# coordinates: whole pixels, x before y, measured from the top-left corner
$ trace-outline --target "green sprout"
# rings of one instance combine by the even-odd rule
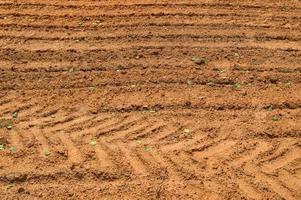
[[[45,149],[44,151],[44,155],[47,156],[49,156],[51,154],[49,150]]]
[[[219,69],[219,72],[222,73],[226,72],[228,70],[221,68],[223,69]]]
[[[278,121],[282,118],[278,115],[273,115],[272,118],[273,121]]]
[[[19,117],[18,116],[18,111],[16,111],[12,113],[12,117],[15,118]]]
[[[10,183],[12,184],[8,184],[7,186],[7,190],[9,190],[13,188],[14,186],[14,184]]]
[[[191,80],[187,80],[187,84],[190,85],[194,84],[193,83],[193,81]]]
[[[237,89],[241,88],[241,84],[240,83],[236,83],[232,86]]]
[[[3,144],[0,144],[0,151],[3,151],[5,148]]]
[[[271,112],[272,110],[273,112],[273,105],[270,105],[267,110]]]
[[[190,130],[186,128],[185,127],[184,132],[185,134],[189,134],[190,132]]]
[[[98,143],[97,142],[96,140],[92,140],[92,142],[91,140],[89,144],[93,146],[94,146]]]
[[[7,128],[9,130],[10,130],[14,127],[12,126],[14,125],[11,124],[7,125],[6,129]]]
[[[12,151],[16,151],[16,147],[15,146],[11,146],[10,148],[9,146],[9,150]]]
[[[146,152],[150,152],[152,150],[151,147],[150,147],[146,145],[144,147],[144,151]]]
[[[292,81],[288,81],[284,84],[287,86],[289,86],[293,85],[293,82]]]
[[[71,73],[74,72],[74,68],[73,67],[69,69],[70,74]]]
[[[135,143],[139,145],[143,143],[142,142],[141,140],[136,140]]]

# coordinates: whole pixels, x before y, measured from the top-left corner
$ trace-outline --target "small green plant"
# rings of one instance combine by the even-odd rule
[[[141,140],[136,140],[135,143],[139,145],[143,143],[142,142]]]
[[[293,82],[292,81],[288,81],[284,84],[289,87],[289,86],[293,85]]]
[[[97,142],[96,140],[92,140],[92,142],[91,140],[89,144],[93,146],[94,146],[98,143]]]
[[[227,70],[222,68],[218,70],[220,71],[218,72],[223,73],[227,71]]]
[[[7,125],[6,129],[7,128],[9,130],[10,130],[14,127],[12,126],[14,125],[11,124]]]
[[[266,109],[271,112],[272,110],[273,112],[273,105],[271,105]]]
[[[45,149],[44,152],[45,157],[46,156],[50,156],[51,154],[49,150]]]
[[[3,151],[5,148],[3,144],[0,144],[0,151]]]
[[[12,184],[8,184],[7,186],[7,190],[9,190],[13,188],[14,186],[14,184],[10,183]]]
[[[190,85],[194,84],[193,83],[193,81],[191,80],[187,80],[187,84]]]
[[[185,127],[184,132],[185,134],[189,134],[190,133],[190,129],[186,128]]]
[[[272,118],[273,121],[278,121],[282,118],[278,115],[273,115]]]
[[[9,146],[9,151],[16,151],[16,147],[15,146],[11,146],[10,148]]]
[[[236,83],[232,86],[237,89],[241,88],[241,84],[240,83]]]
[[[12,117],[15,118],[19,117],[18,116],[18,111],[16,111],[12,113]]]
[[[122,65],[120,64],[116,66],[116,71],[118,72],[122,72],[120,71],[127,69]]]
[[[151,147],[150,147],[146,145],[144,147],[144,151],[146,152],[150,152],[152,150]]]
[[[214,86],[214,82],[209,82],[205,84],[209,85],[207,86]]]
[[[74,68],[72,66],[69,70],[70,73],[74,72]]]

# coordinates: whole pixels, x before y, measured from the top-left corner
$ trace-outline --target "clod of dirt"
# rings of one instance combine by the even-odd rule
[[[21,187],[17,190],[18,193],[22,193],[25,192],[25,189]]]
[[[0,144],[4,145],[8,145],[9,143],[10,142],[6,139],[8,138],[0,137]]]
[[[151,55],[159,55],[159,52],[158,51],[155,51],[151,52]]]
[[[193,57],[192,60],[195,64],[200,65],[205,65],[207,61],[206,60],[206,59],[199,57]]]

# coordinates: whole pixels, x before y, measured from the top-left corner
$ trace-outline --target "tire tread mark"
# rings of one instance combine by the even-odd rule
[[[159,141],[164,139],[168,137],[170,137],[170,135],[175,134],[183,129],[184,126],[185,128],[185,124],[183,125],[179,125],[175,126],[170,124],[165,127],[163,128],[165,129],[161,130],[162,131],[157,134],[159,135],[157,135],[153,138],[149,139],[150,142],[159,142]]]
[[[137,133],[136,135],[127,136],[129,140],[136,140],[140,139],[147,138],[151,137],[153,134],[158,133],[158,131],[159,131],[165,127],[166,127],[166,124],[162,123],[155,123],[155,124],[146,129],[142,132],[141,133]]]
[[[300,197],[301,195],[301,182],[298,178],[288,171],[284,169],[283,169],[279,171],[278,176],[279,181],[280,181],[288,188],[295,191]]]
[[[102,128],[97,132],[98,136],[108,135],[109,134],[121,131],[138,123],[142,122],[144,118],[138,118],[130,116],[127,116],[123,118],[115,123],[108,126],[106,126]]]
[[[108,148],[105,146],[109,145],[104,143],[104,142],[98,142],[95,146],[95,150],[97,158],[98,158],[100,167],[103,168],[107,169],[110,168],[114,167],[114,165],[110,158],[110,157],[107,152]]]
[[[51,149],[49,143],[48,144],[47,140],[44,135],[44,131],[42,129],[34,128],[30,130],[31,134],[34,135],[35,138],[41,146],[43,148],[39,149],[41,156],[45,156],[45,152],[47,151],[51,152]]]
[[[260,192],[255,189],[252,185],[245,180],[241,179],[238,179],[237,182],[240,190],[242,190],[245,195],[252,199],[257,199],[259,200],[263,198],[263,197]]]
[[[230,140],[222,140],[222,141],[215,143],[215,144],[208,147],[201,151],[195,151],[194,154],[194,158],[198,160],[200,159],[207,158],[213,156],[217,154],[228,150],[236,144],[236,141]]]
[[[146,122],[139,124],[133,124],[129,127],[127,129],[118,131],[113,133],[114,134],[110,137],[110,141],[111,140],[125,139],[132,135],[135,135],[136,133],[143,132],[148,128],[150,127],[149,123],[144,123]]]
[[[59,132],[58,135],[61,141],[65,146],[67,148],[68,156],[68,160],[72,163],[78,164],[76,163],[81,163],[83,160],[82,156],[79,150],[71,139],[70,136],[70,134],[63,132]]]
[[[24,149],[24,146],[21,135],[20,130],[13,129],[11,133],[10,134],[11,141],[12,145],[16,147],[18,149],[16,150],[20,150]]]
[[[114,127],[115,125],[120,123],[124,121],[127,117],[120,119],[113,117],[104,116],[103,118],[99,119],[97,119],[91,122],[91,124],[86,124],[88,125],[83,127],[85,128],[77,132],[77,134],[81,135],[89,133],[93,134],[97,134],[103,129],[110,127]]]
[[[194,144],[201,140],[206,138],[208,136],[202,134],[199,129],[195,129],[197,130],[193,130],[188,134],[193,134],[193,137],[194,138],[183,141],[181,141],[176,143],[170,144],[165,145],[160,148],[161,150],[161,151],[165,152],[176,151],[180,151],[184,149],[185,147],[189,147],[194,146]]]
[[[283,167],[297,159],[301,157],[301,148],[297,147],[294,148],[288,152],[284,154],[275,160],[270,161],[268,164],[263,165],[263,168],[262,168],[264,172],[270,173],[278,169]]]
[[[269,143],[265,142],[258,142],[258,143],[255,148],[255,149],[251,151],[246,153],[246,155],[242,155],[240,154],[239,158],[231,160],[230,163],[230,165],[234,167],[238,167],[242,165],[247,162],[249,162],[253,160],[258,158],[259,156],[259,155],[263,154],[268,151],[272,149],[272,147]]]
[[[145,166],[138,157],[134,151],[132,151],[130,145],[125,144],[121,142],[117,142],[118,148],[119,148],[123,155],[130,164],[135,173],[135,174],[144,176],[148,174],[147,169],[146,170]]]
[[[255,165],[248,163],[246,167],[245,165],[245,171],[250,172],[255,175],[255,178],[263,182],[267,183],[272,190],[277,194],[283,198],[289,200],[294,200],[298,199],[297,194],[292,192],[281,184],[279,181],[273,178],[272,178],[264,173]],[[300,196],[299,197],[300,199]]]
[[[75,116],[70,122],[69,120],[65,121],[64,120],[51,126],[48,128],[47,129],[48,132],[56,132],[62,130],[68,130],[68,128],[72,126],[81,125],[83,123],[87,122],[87,121],[95,119],[95,117],[94,116],[78,115],[79,116]]]

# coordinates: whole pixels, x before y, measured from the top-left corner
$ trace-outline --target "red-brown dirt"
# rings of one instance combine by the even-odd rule
[[[0,0],[0,199],[289,199],[301,199],[301,2],[297,0],[244,0],[181,0],[165,1],[147,0],[71,0],[17,0]],[[204,58],[198,63],[193,58]]]

